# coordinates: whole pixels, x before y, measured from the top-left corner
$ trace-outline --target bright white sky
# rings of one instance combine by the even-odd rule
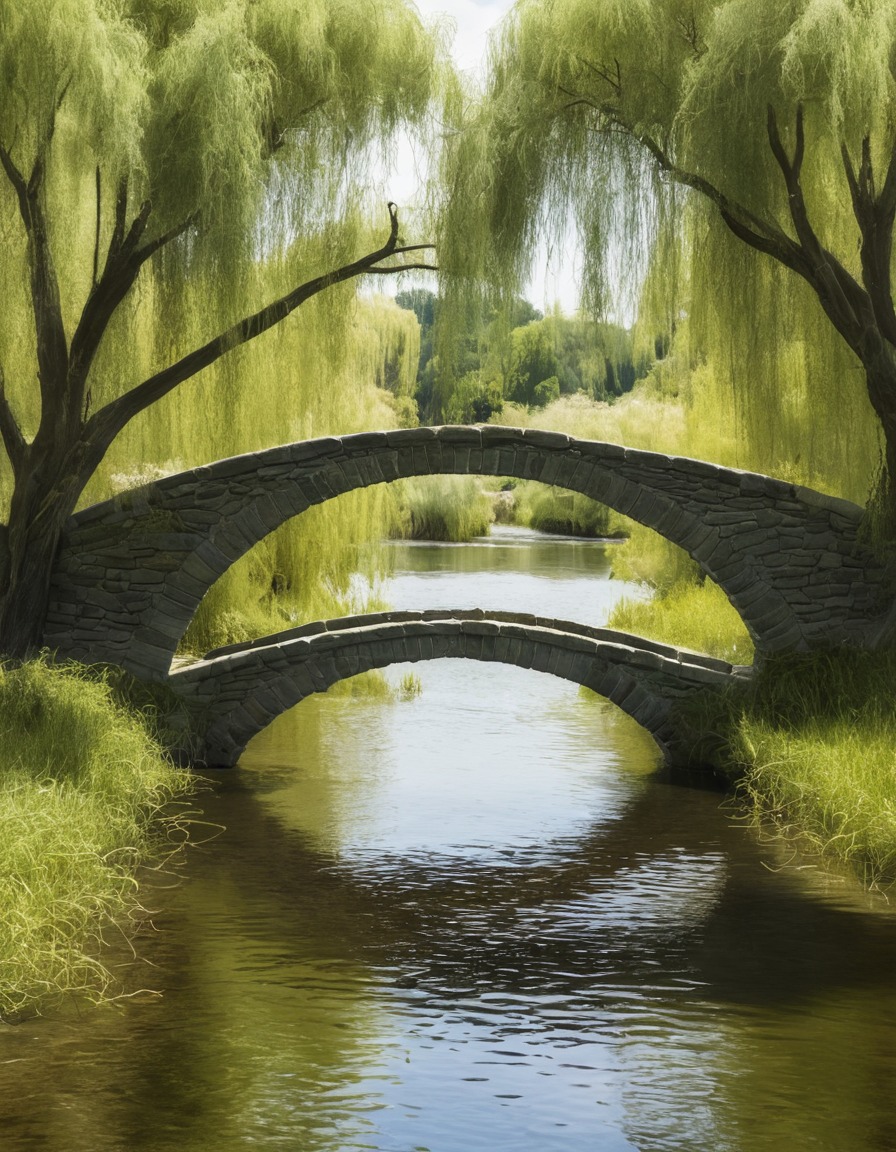
[[[512,7],[512,0],[416,0],[417,7],[425,19],[434,16],[446,15],[454,22],[456,29],[453,47],[455,60],[462,69],[474,69],[480,65],[484,58],[488,33]]]
[[[459,67],[467,72],[482,68],[485,58],[488,34],[513,6],[513,0],[414,0],[424,20],[446,15],[454,24],[453,55]],[[536,307],[545,310],[558,301],[566,313],[572,313],[578,306],[575,248],[571,242],[559,258],[549,259],[546,251],[539,251],[526,295]],[[388,195],[399,204],[413,204],[416,199],[417,166],[409,145],[403,149],[395,170],[388,179]]]

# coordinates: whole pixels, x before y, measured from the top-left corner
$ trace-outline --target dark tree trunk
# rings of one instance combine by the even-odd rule
[[[873,537],[883,553],[893,553],[896,549],[896,350],[888,341],[876,340],[874,350],[863,357],[869,399],[881,424],[883,435],[883,467],[877,491],[872,494],[868,509],[872,518]]]
[[[28,472],[17,480],[11,501],[9,521],[0,546],[0,651],[7,658],[22,659],[38,650],[42,643],[52,575],[65,523],[73,511],[83,485],[69,454],[60,452],[62,466]]]

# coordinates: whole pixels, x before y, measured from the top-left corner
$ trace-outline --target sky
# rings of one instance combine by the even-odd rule
[[[424,18],[442,15],[448,16],[455,23],[455,35],[453,45],[454,58],[460,67],[465,70],[476,68],[482,63],[486,47],[487,34],[512,7],[512,0],[416,0],[416,6]]]
[[[489,32],[495,27],[513,6],[513,0],[415,0],[416,6],[424,20],[446,15],[454,25],[453,54],[457,65],[465,71],[483,70]],[[546,250],[540,250],[535,259],[531,278],[526,294],[532,304],[545,311],[558,301],[565,312],[572,313],[578,306],[575,246],[570,242],[557,258],[549,258]],[[388,183],[390,197],[400,204],[411,204],[416,200],[417,166],[409,145],[405,145]]]

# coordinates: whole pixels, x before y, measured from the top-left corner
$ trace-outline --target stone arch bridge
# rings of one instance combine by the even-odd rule
[[[204,733],[200,758],[217,766],[233,766],[249,740],[282,713],[310,695],[358,673],[399,663],[451,657],[501,662],[552,674],[585,686],[617,704],[651,734],[668,762],[689,762],[694,750],[685,739],[674,706],[692,693],[721,690],[749,676],[750,669],[614,631],[523,614],[454,610],[391,612],[317,622],[245,644],[214,650],[200,661],[174,669],[167,684],[183,702],[193,730]]]
[[[887,608],[881,568],[858,537],[862,510],[854,504],[763,475],[538,430],[488,426],[449,426],[356,434],[305,441],[231,458],[167,477],[76,513],[69,522],[54,572],[44,643],[62,655],[85,661],[117,663],[144,680],[169,683],[191,709],[203,712],[215,734],[208,751],[229,760],[247,728],[235,720],[229,728],[212,696],[239,712],[233,687],[221,687],[236,667],[253,670],[286,708],[304,678],[270,679],[270,669],[286,660],[302,666],[313,684],[316,666],[321,684],[353,661],[373,667],[399,659],[426,659],[429,642],[479,659],[510,659],[516,639],[539,661],[564,647],[557,635],[601,646],[589,654],[602,668],[623,666],[644,692],[671,701],[673,681],[646,675],[644,658],[670,660],[664,671],[685,683],[687,668],[708,668],[671,649],[665,654],[623,634],[588,636],[568,625],[558,628],[489,616],[505,656],[483,656],[484,624],[453,613],[451,619],[350,621],[316,635],[264,640],[239,652],[219,653],[184,671],[170,671],[175,649],[207,589],[232,564],[280,524],[310,507],[353,489],[405,477],[447,473],[494,475],[536,480],[584,494],[653,529],[684,549],[724,591],[747,625],[759,655],[831,645],[869,643]],[[577,658],[573,678],[590,683],[597,674]],[[274,697],[246,696],[260,716]],[[666,727],[653,733],[669,754],[674,744]],[[382,636],[347,634],[369,628],[399,629]],[[385,659],[388,644],[411,655]],[[522,637],[506,628],[537,629]]]

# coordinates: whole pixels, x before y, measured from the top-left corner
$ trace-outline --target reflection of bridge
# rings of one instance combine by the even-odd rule
[[[45,643],[62,654],[85,660],[118,663],[145,680],[166,681],[198,700],[200,671],[169,673],[173,654],[203,595],[220,574],[270,532],[305,509],[349,490],[406,476],[443,473],[500,475],[532,479],[581,492],[653,529],[686,550],[723,589],[744,620],[760,653],[866,641],[881,613],[881,570],[857,538],[862,510],[853,504],[758,474],[529,429],[448,426],[361,434],[302,442],[229,459],[169,477],[78,513],[70,522],[55,571]],[[262,727],[278,692],[284,695],[279,711],[303,696],[298,672],[286,674],[285,667],[317,668],[321,687],[347,675],[351,659],[366,667],[429,656],[423,641],[464,648],[449,654],[516,661],[509,646],[518,639],[535,666],[562,649],[576,679],[598,676],[582,660],[633,678],[642,692],[668,701],[669,680],[662,689],[647,675],[645,643],[620,634],[597,638],[580,629],[507,622],[493,615],[496,654],[484,655],[485,634],[453,614],[451,620],[350,622],[320,638],[269,639],[252,648],[201,662],[211,684],[204,707],[211,708],[217,732],[227,725],[209,701],[214,694],[223,702],[224,660],[245,703],[248,670],[251,666],[267,685],[248,697]],[[237,721],[218,751],[229,756],[251,726]],[[664,656],[655,646],[650,658],[674,662],[681,683],[685,668],[708,668],[687,658]],[[530,629],[526,636],[505,634],[505,627]],[[587,652],[568,646],[574,641],[598,646]],[[392,628],[387,637],[360,630]],[[278,659],[283,665],[275,677],[270,670]]]

